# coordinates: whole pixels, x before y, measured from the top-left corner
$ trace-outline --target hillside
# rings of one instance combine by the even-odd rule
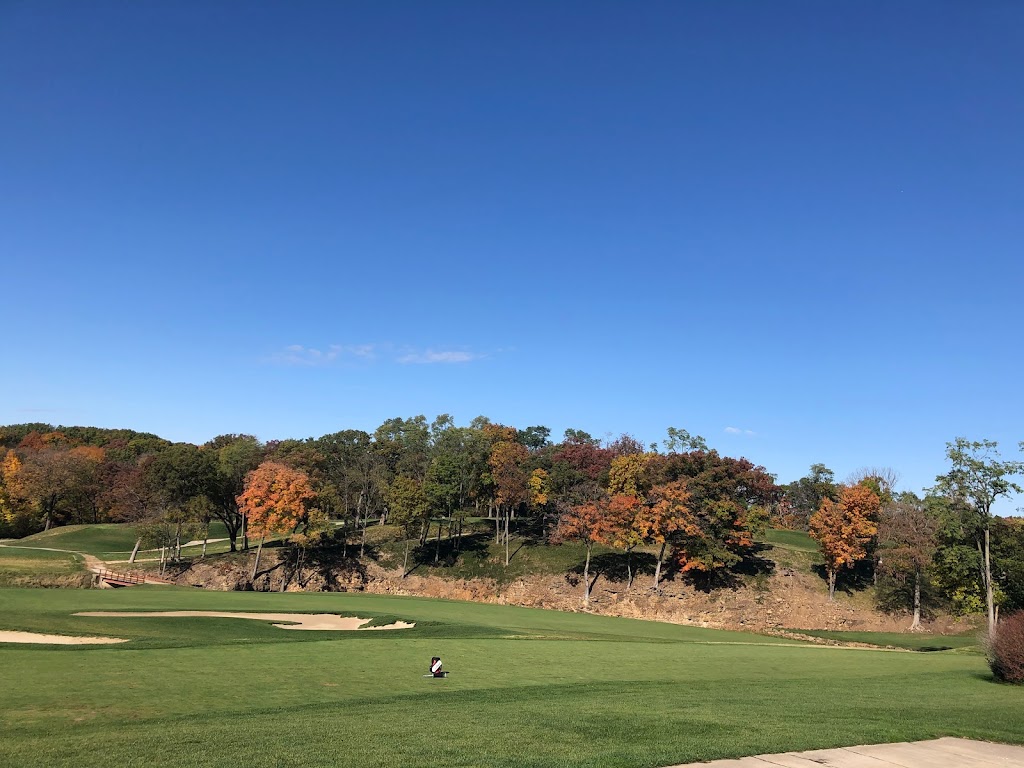
[[[297,570],[290,549],[265,549],[258,578],[251,584],[252,553],[213,557],[183,565],[174,577],[177,583],[223,590],[254,589],[262,591],[364,591],[373,593],[422,596],[574,611],[582,611],[582,546],[574,544],[554,546],[517,541],[507,570],[504,565],[504,549],[482,532],[466,537],[459,552],[448,551],[446,541],[436,550],[429,546],[419,553],[423,561],[410,565],[410,573],[402,578],[403,549],[386,526],[373,532],[362,561],[310,554]],[[826,586],[817,569],[821,562],[814,544],[804,532],[767,531],[751,567],[716,584],[699,585],[678,576],[662,580],[656,593],[653,588],[653,554],[642,552],[633,553],[634,582],[629,586],[623,553],[597,548],[590,568],[593,585],[588,612],[711,627],[770,632],[794,628],[814,630],[904,632],[910,617],[889,615],[876,610],[870,589],[840,591],[834,603],[828,602]],[[928,631],[944,634],[971,631],[972,623],[940,615],[925,623]]]
[[[495,544],[485,521],[477,521],[458,542],[443,540],[412,551],[408,574],[403,578],[404,543],[397,528],[376,525],[367,530],[363,558],[358,558],[359,540],[346,546],[336,543],[301,553],[279,541],[269,542],[263,553],[258,576],[251,580],[255,551],[226,553],[226,541],[210,545],[207,558],[199,557],[200,546],[185,547],[183,563],[171,567],[167,576],[180,584],[215,590],[300,591],[359,591],[382,594],[422,596],[573,611],[582,611],[584,549],[581,544],[546,545],[525,538],[513,541],[509,566],[504,565],[504,548]],[[865,585],[838,591],[835,602],[828,601],[816,545],[804,532],[770,529],[762,535],[755,554],[741,569],[714,583],[702,584],[671,573],[653,590],[654,554],[636,550],[628,560],[622,552],[596,546],[591,565],[592,593],[587,612],[701,626],[769,632],[796,629],[824,632],[905,632],[909,617],[882,613],[875,608],[872,591]],[[86,575],[66,551],[95,555],[114,569],[124,569],[137,532],[130,524],[69,525],[0,546],[0,584],[80,587]],[[927,631],[942,634],[971,632],[971,622],[940,615],[925,623]],[[157,551],[142,551],[132,569],[156,570],[159,566]],[[629,585],[628,570],[635,576]]]

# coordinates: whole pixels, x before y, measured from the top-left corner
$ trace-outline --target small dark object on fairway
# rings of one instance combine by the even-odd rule
[[[427,677],[440,678],[446,677],[448,673],[442,670],[442,662],[440,657],[435,656],[431,658],[430,671]]]

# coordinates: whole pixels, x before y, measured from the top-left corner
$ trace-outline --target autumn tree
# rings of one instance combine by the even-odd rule
[[[13,534],[20,536],[25,535],[30,532],[26,517],[27,503],[22,485],[21,471],[23,464],[13,449],[8,449],[0,463],[0,530],[4,535]]]
[[[489,462],[494,488],[494,500],[499,513],[499,518],[504,517],[505,566],[508,567],[510,556],[510,521],[516,509],[529,501],[529,478],[525,467],[528,451],[521,443],[507,440],[500,440],[492,446]]]
[[[689,524],[692,519],[692,510],[690,506],[690,495],[684,480],[678,480],[654,488],[651,492],[651,503],[643,507],[637,521],[637,526],[644,540],[659,547],[654,577],[653,589],[658,590],[666,551],[672,536]]]
[[[568,505],[560,516],[552,541],[556,543],[567,541],[580,541],[585,545],[586,557],[584,567],[584,605],[588,607],[592,585],[589,578],[589,569],[594,545],[605,542],[613,532],[609,511],[609,501],[606,497],[576,505]]]
[[[529,506],[534,510],[540,510],[547,506],[550,495],[549,476],[547,471],[542,468],[536,468],[530,474],[528,481]]]
[[[867,553],[867,546],[877,531],[877,522],[881,500],[869,489],[862,485],[843,487],[836,502],[826,498],[819,509],[810,519],[810,535],[818,542],[825,560],[828,583],[829,601],[834,600],[837,575],[841,569],[852,567],[856,561],[864,558]]]
[[[674,558],[682,571],[708,574],[737,565],[752,550],[754,534],[766,523],[769,507],[779,498],[780,490],[765,469],[747,460],[721,456],[715,450],[697,451],[651,456],[648,471],[655,485],[684,481],[687,494],[685,525],[678,526],[670,541]]]
[[[654,532],[651,526],[654,520],[651,510],[652,501],[648,498],[651,487],[650,477],[647,471],[652,454],[633,451],[632,447],[640,447],[638,443],[628,443],[624,435],[619,441],[621,451],[612,459],[608,474],[609,508],[610,522],[614,527],[612,538],[613,546],[625,550],[627,562],[627,590],[633,582],[632,553],[638,546],[652,543]]]
[[[921,587],[923,575],[932,562],[938,546],[939,520],[930,512],[922,501],[911,494],[906,494],[882,506],[878,529],[878,557],[880,570],[900,582],[911,580],[913,587],[913,619],[909,630],[916,631],[920,628],[921,606]]]
[[[83,488],[93,478],[96,467],[95,457],[79,451],[73,451],[53,440],[47,440],[47,436],[41,436],[39,446],[25,451],[24,461],[18,473],[21,491],[36,511],[44,530],[48,530],[57,522],[74,514],[76,498],[80,502],[83,493],[90,493]]]
[[[637,547],[645,543],[645,536],[641,522],[643,518],[644,502],[638,496],[630,494],[616,494],[607,499],[607,541],[613,546],[625,552],[627,564],[627,591],[633,583],[632,553]]]
[[[320,527],[322,513],[311,506],[316,497],[306,473],[278,462],[265,461],[246,476],[243,491],[237,499],[238,506],[244,512],[251,535],[261,537],[253,569],[252,580],[256,579],[263,546],[268,535],[293,533],[302,527],[308,530]]]
[[[937,484],[934,490],[946,496],[961,513],[966,536],[973,540],[980,555],[981,565],[980,574],[985,595],[989,634],[994,636],[996,629],[996,615],[991,553],[991,531],[993,519],[992,507],[996,500],[1022,490],[1011,478],[1024,474],[1024,461],[1001,461],[996,442],[987,440],[973,442],[959,436],[955,441],[947,443],[946,455],[952,465],[949,472],[936,478]]]

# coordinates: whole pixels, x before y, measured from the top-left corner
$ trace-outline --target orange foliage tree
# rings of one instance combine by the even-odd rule
[[[842,488],[837,503],[827,498],[823,500],[819,509],[809,520],[810,534],[819,544],[825,562],[828,581],[829,601],[833,600],[838,572],[842,569],[852,567],[855,562],[866,557],[868,545],[877,532],[877,522],[881,503],[879,497],[863,484]]]
[[[560,517],[551,541],[558,543],[565,541],[581,541],[586,547],[586,557],[584,571],[584,606],[589,605],[591,586],[589,578],[589,568],[594,544],[606,542],[614,531],[614,523],[609,512],[609,499],[603,498],[567,507]]]
[[[615,547],[625,551],[627,563],[627,590],[631,587],[633,576],[631,554],[636,547],[647,542],[641,523],[645,516],[645,506],[643,500],[637,496],[629,494],[614,494],[607,502],[607,513],[608,541]]]
[[[316,497],[306,473],[283,464],[266,460],[246,476],[243,492],[237,498],[239,509],[245,513],[250,534],[261,538],[251,579],[256,579],[263,544],[267,536],[273,534],[290,534],[303,527],[308,531],[318,528],[323,514],[312,508],[312,502]]]
[[[654,589],[658,591],[666,549],[673,534],[684,526],[692,517],[692,511],[690,507],[690,494],[683,479],[659,486],[652,490],[651,497],[652,502],[643,508],[637,518],[637,527],[644,541],[659,546],[659,550],[654,577]]]

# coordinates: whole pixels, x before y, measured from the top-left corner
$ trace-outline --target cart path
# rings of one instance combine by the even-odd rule
[[[935,740],[859,746],[832,749],[782,753],[673,766],[669,768],[1024,768],[1024,747],[948,737]]]
[[[4,543],[0,543],[0,547],[4,547],[10,549],[22,549],[47,551],[68,553],[77,555],[83,558],[86,568],[94,573],[98,573],[106,567],[105,563],[95,556],[79,551],[55,548],[12,545]]]
[[[5,543],[0,543],[0,546],[8,549],[19,549],[38,550],[58,552],[73,554],[82,557],[87,570],[95,574],[99,574],[105,571],[110,571],[109,565],[113,561],[104,561],[93,555],[79,551],[64,549],[45,547],[32,547],[13,545]],[[146,584],[166,584],[170,582],[148,575],[143,576]],[[127,563],[129,561],[115,561]]]

